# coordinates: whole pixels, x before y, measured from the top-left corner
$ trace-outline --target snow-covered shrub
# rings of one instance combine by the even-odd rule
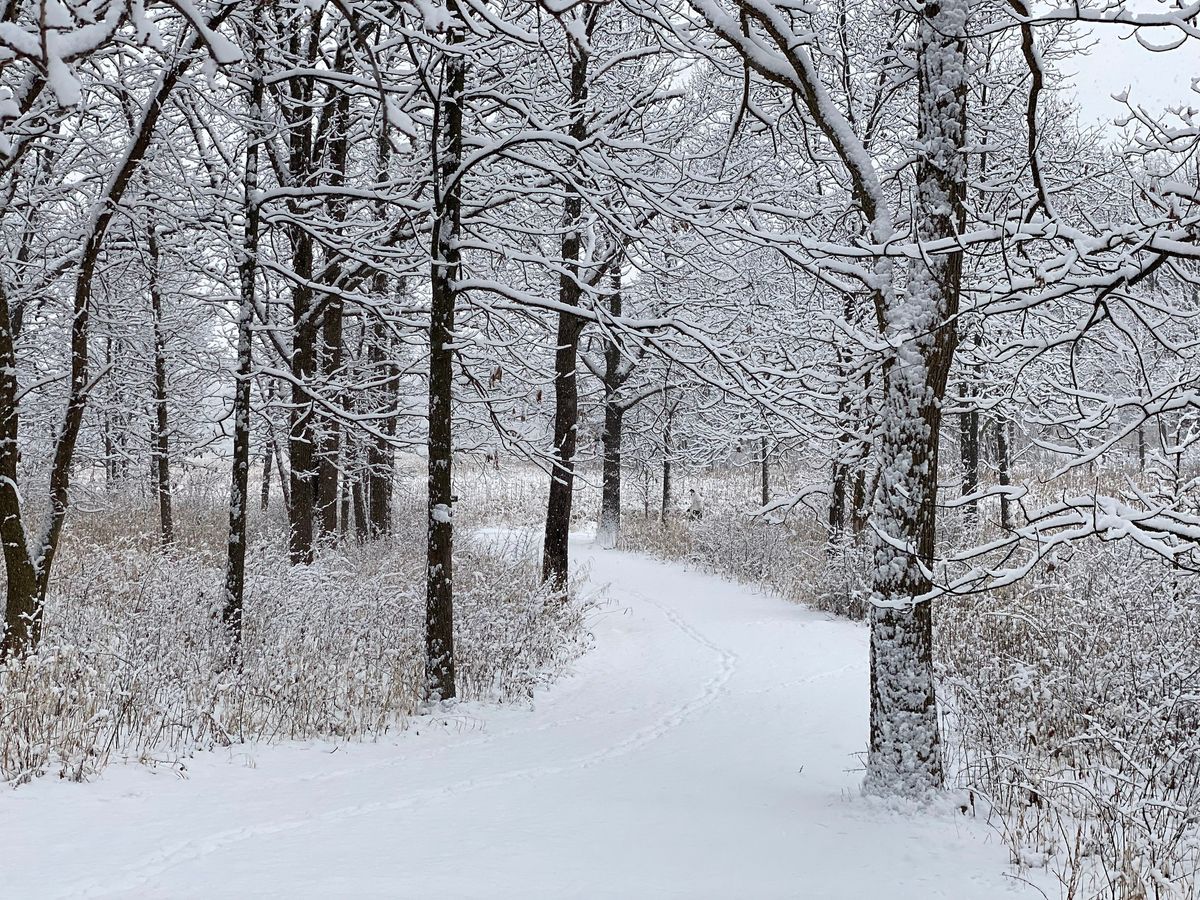
[[[941,601],[936,609],[937,638],[950,745],[963,785],[983,794],[999,813],[1016,862],[1053,866],[1074,897],[1193,898],[1200,886],[1200,597],[1190,579],[1128,544],[1083,545],[1009,592],[968,600]]]
[[[0,668],[0,779],[18,784],[48,772],[72,779],[86,778],[115,756],[166,761],[203,748],[243,741],[322,737],[359,740],[404,725],[420,704],[424,595],[424,536],[411,524],[424,518],[399,515],[400,529],[389,540],[325,551],[312,566],[289,566],[278,533],[267,530],[248,557],[244,639],[240,666],[228,667],[228,646],[216,614],[223,584],[223,556],[217,540],[197,541],[194,549],[163,554],[154,547],[153,528],[131,527],[128,510],[120,517],[102,511],[77,520],[62,551],[47,609],[44,640],[36,653]],[[456,645],[462,698],[525,701],[538,683],[557,674],[585,649],[584,609],[578,602],[565,603],[542,590],[530,545],[510,542],[503,547],[463,540],[456,553]]]
[[[678,516],[663,522],[658,517],[625,516],[619,543],[620,549],[647,553],[662,559],[682,560],[698,569],[757,586],[787,599],[850,618],[863,618],[866,593],[864,550],[850,542],[830,550],[815,530],[802,521],[774,525],[728,506],[695,521]]]

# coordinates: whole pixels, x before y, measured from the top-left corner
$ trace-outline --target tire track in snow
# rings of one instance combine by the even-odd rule
[[[126,868],[121,881],[104,883],[92,878],[74,883],[57,894],[59,898],[104,897],[136,890],[175,866],[200,859],[247,840],[327,825],[381,812],[396,812],[471,791],[497,787],[518,781],[557,776],[580,771],[629,755],[655,742],[716,702],[727,690],[738,663],[737,655],[707,638],[672,608],[633,590],[622,588],[614,594],[629,598],[657,610],[672,627],[691,641],[716,655],[716,671],[702,683],[700,692],[689,700],[671,707],[652,722],[618,741],[558,765],[531,766],[479,778],[470,778],[437,788],[416,791],[401,799],[348,805],[322,813],[301,818],[289,818],[219,831],[202,838],[179,841]],[[546,723],[527,730],[531,733],[554,727]],[[523,729],[512,729],[505,734],[520,735]],[[446,752],[453,752],[455,745],[445,746]],[[591,716],[581,715],[576,718],[583,720]]]

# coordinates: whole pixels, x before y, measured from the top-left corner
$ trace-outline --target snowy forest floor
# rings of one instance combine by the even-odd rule
[[[636,555],[600,550],[580,539],[573,548],[592,585],[608,590],[591,623],[596,645],[560,682],[538,693],[533,710],[466,704],[446,714],[416,718],[407,731],[370,743],[239,746],[186,759],[186,771],[114,764],[87,785],[45,779],[0,795],[0,884],[5,897],[502,897],[871,898],[984,900],[1058,895],[1053,883],[1036,887],[1012,875],[1004,843],[984,822],[953,810],[886,806],[859,796],[859,756],[866,742],[867,630],[714,577]]]

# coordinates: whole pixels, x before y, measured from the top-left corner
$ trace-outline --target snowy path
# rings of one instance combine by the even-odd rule
[[[539,696],[536,710],[474,708],[451,723],[365,745],[241,748],[191,759],[187,778],[134,766],[113,766],[89,786],[43,781],[0,796],[0,897],[248,898],[459,897],[569,898],[953,898],[959,900],[1042,896],[1005,874],[1007,853],[992,831],[972,819],[887,810],[858,796],[855,753],[865,745],[866,631],[713,578],[638,557],[577,545],[576,552],[616,602],[595,620],[596,646],[570,676]]]

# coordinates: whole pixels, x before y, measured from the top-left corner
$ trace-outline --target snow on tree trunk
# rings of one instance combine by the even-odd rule
[[[578,421],[578,366],[579,344],[584,320],[561,311],[558,318],[554,381],[555,393],[554,446],[543,548],[543,579],[557,590],[565,589],[569,567],[569,535],[574,483],[574,458],[577,447]],[[582,298],[581,258],[583,249],[583,202],[573,182],[569,181],[563,208],[563,232],[561,244],[563,270],[559,278],[559,301],[566,306],[578,307]],[[589,51],[586,40],[596,19],[598,6],[583,13],[583,40],[570,36],[571,55],[570,86],[571,119],[569,134],[572,140],[581,143],[587,138],[588,65]]]
[[[163,313],[161,292],[159,286],[160,251],[156,230],[151,226],[148,235],[148,246],[151,269],[149,291],[151,301],[154,355],[154,407],[153,440],[154,476],[160,515],[160,540],[164,548],[171,546],[174,542],[169,446],[166,348],[162,322]]]
[[[597,532],[597,542],[604,547],[615,547],[619,539],[621,524],[621,483],[623,411],[611,395],[606,399],[602,451],[603,456],[601,508]]]
[[[461,181],[456,178],[463,153],[463,98],[467,63],[458,49],[464,38],[461,22],[448,31],[444,78],[435,109],[438,156],[436,215],[432,231],[431,262],[431,297],[427,467],[428,479],[427,589],[425,627],[425,675],[428,700],[437,701],[456,697],[453,619],[453,525],[452,458],[453,348],[456,305],[456,280],[460,271]]]
[[[870,736],[864,790],[870,793],[919,796],[942,785],[944,774],[934,684],[931,608],[917,599],[929,590],[936,532],[938,450],[942,402],[956,341],[953,317],[957,311],[962,261],[961,252],[929,256],[910,265],[906,288],[886,309],[886,335],[897,351],[885,367],[881,413],[880,478],[871,520],[875,532],[871,637],[871,695]],[[916,169],[915,225],[918,239],[930,241],[954,235],[964,226],[966,64],[964,34],[972,0],[947,0],[921,8],[918,30],[918,163]]]
[[[233,408],[234,432],[226,564],[222,620],[228,630],[235,649],[241,646],[247,541],[248,494],[251,422],[252,330],[255,313],[260,211],[255,195],[258,188],[259,148],[254,132],[247,135],[244,177],[245,227],[239,271],[240,297],[238,316],[237,366]],[[248,115],[253,123],[260,119],[265,86],[261,73],[256,72],[252,82]],[[261,18],[255,16],[256,40],[262,26]]]

